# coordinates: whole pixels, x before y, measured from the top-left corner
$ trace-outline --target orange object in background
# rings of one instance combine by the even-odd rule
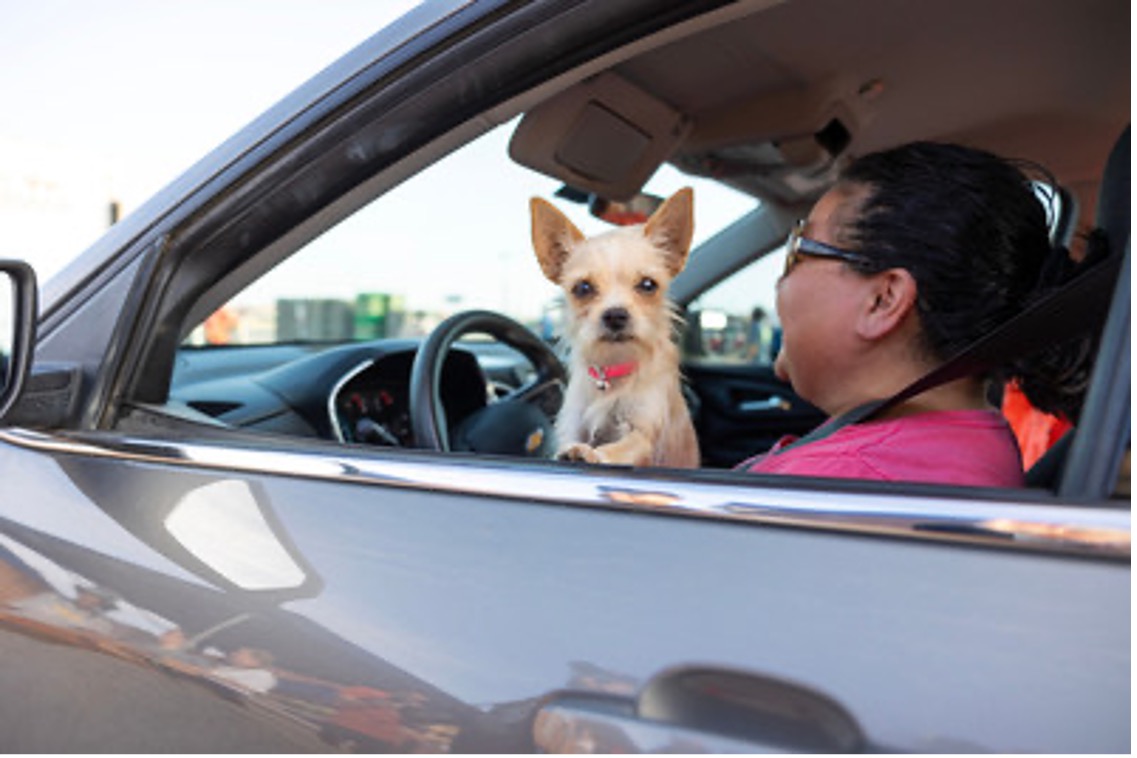
[[[221,345],[228,344],[238,323],[238,317],[228,306],[222,306],[205,320],[203,327],[206,343],[214,345]]]
[[[1022,455],[1024,470],[1029,469],[1073,425],[1068,420],[1043,412],[1033,406],[1015,382],[1010,382],[1005,386],[1002,412],[1009,422],[1018,441]]]

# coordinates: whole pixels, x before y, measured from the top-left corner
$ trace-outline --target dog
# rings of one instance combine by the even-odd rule
[[[639,466],[698,467],[700,460],[697,438],[681,388],[678,349],[674,339],[679,316],[667,296],[668,285],[685,266],[693,234],[693,190],[685,187],[666,200],[644,224],[618,228],[587,239],[556,207],[539,197],[530,199],[533,245],[542,273],[564,291],[568,308],[563,344],[567,347],[568,379],[564,402],[555,424],[559,460]]]

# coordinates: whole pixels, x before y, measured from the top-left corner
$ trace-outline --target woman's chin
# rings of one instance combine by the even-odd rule
[[[792,383],[789,372],[788,361],[783,350],[778,353],[773,366],[774,373],[777,379],[788,383]]]

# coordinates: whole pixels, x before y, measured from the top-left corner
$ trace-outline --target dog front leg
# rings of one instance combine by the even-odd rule
[[[596,448],[597,456],[605,463],[639,466],[652,464],[653,452],[652,437],[639,429],[633,429],[616,441],[602,445]]]
[[[595,447],[580,442],[569,446],[558,453],[558,459],[603,464],[628,465],[649,465],[652,461],[653,449],[650,436],[637,429],[633,429],[617,440]]]
[[[557,460],[593,463],[606,463],[607,461],[601,459],[597,449],[586,443],[573,443],[561,449],[556,456]]]

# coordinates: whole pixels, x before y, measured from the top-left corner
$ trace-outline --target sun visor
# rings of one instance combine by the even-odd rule
[[[669,156],[689,130],[689,123],[682,114],[615,74],[607,73],[585,81],[530,110],[521,120],[510,141],[509,154],[515,162],[576,187],[612,200],[627,200],[640,191],[646,181]]]
[[[720,112],[700,114],[697,126],[684,143],[682,153],[670,158],[677,167],[691,174],[714,177],[746,191],[773,196],[789,202],[818,194],[833,183],[840,166],[840,161],[854,139],[863,114],[857,114],[840,95],[842,89],[830,83],[811,89],[797,89],[765,94],[742,107]]]

